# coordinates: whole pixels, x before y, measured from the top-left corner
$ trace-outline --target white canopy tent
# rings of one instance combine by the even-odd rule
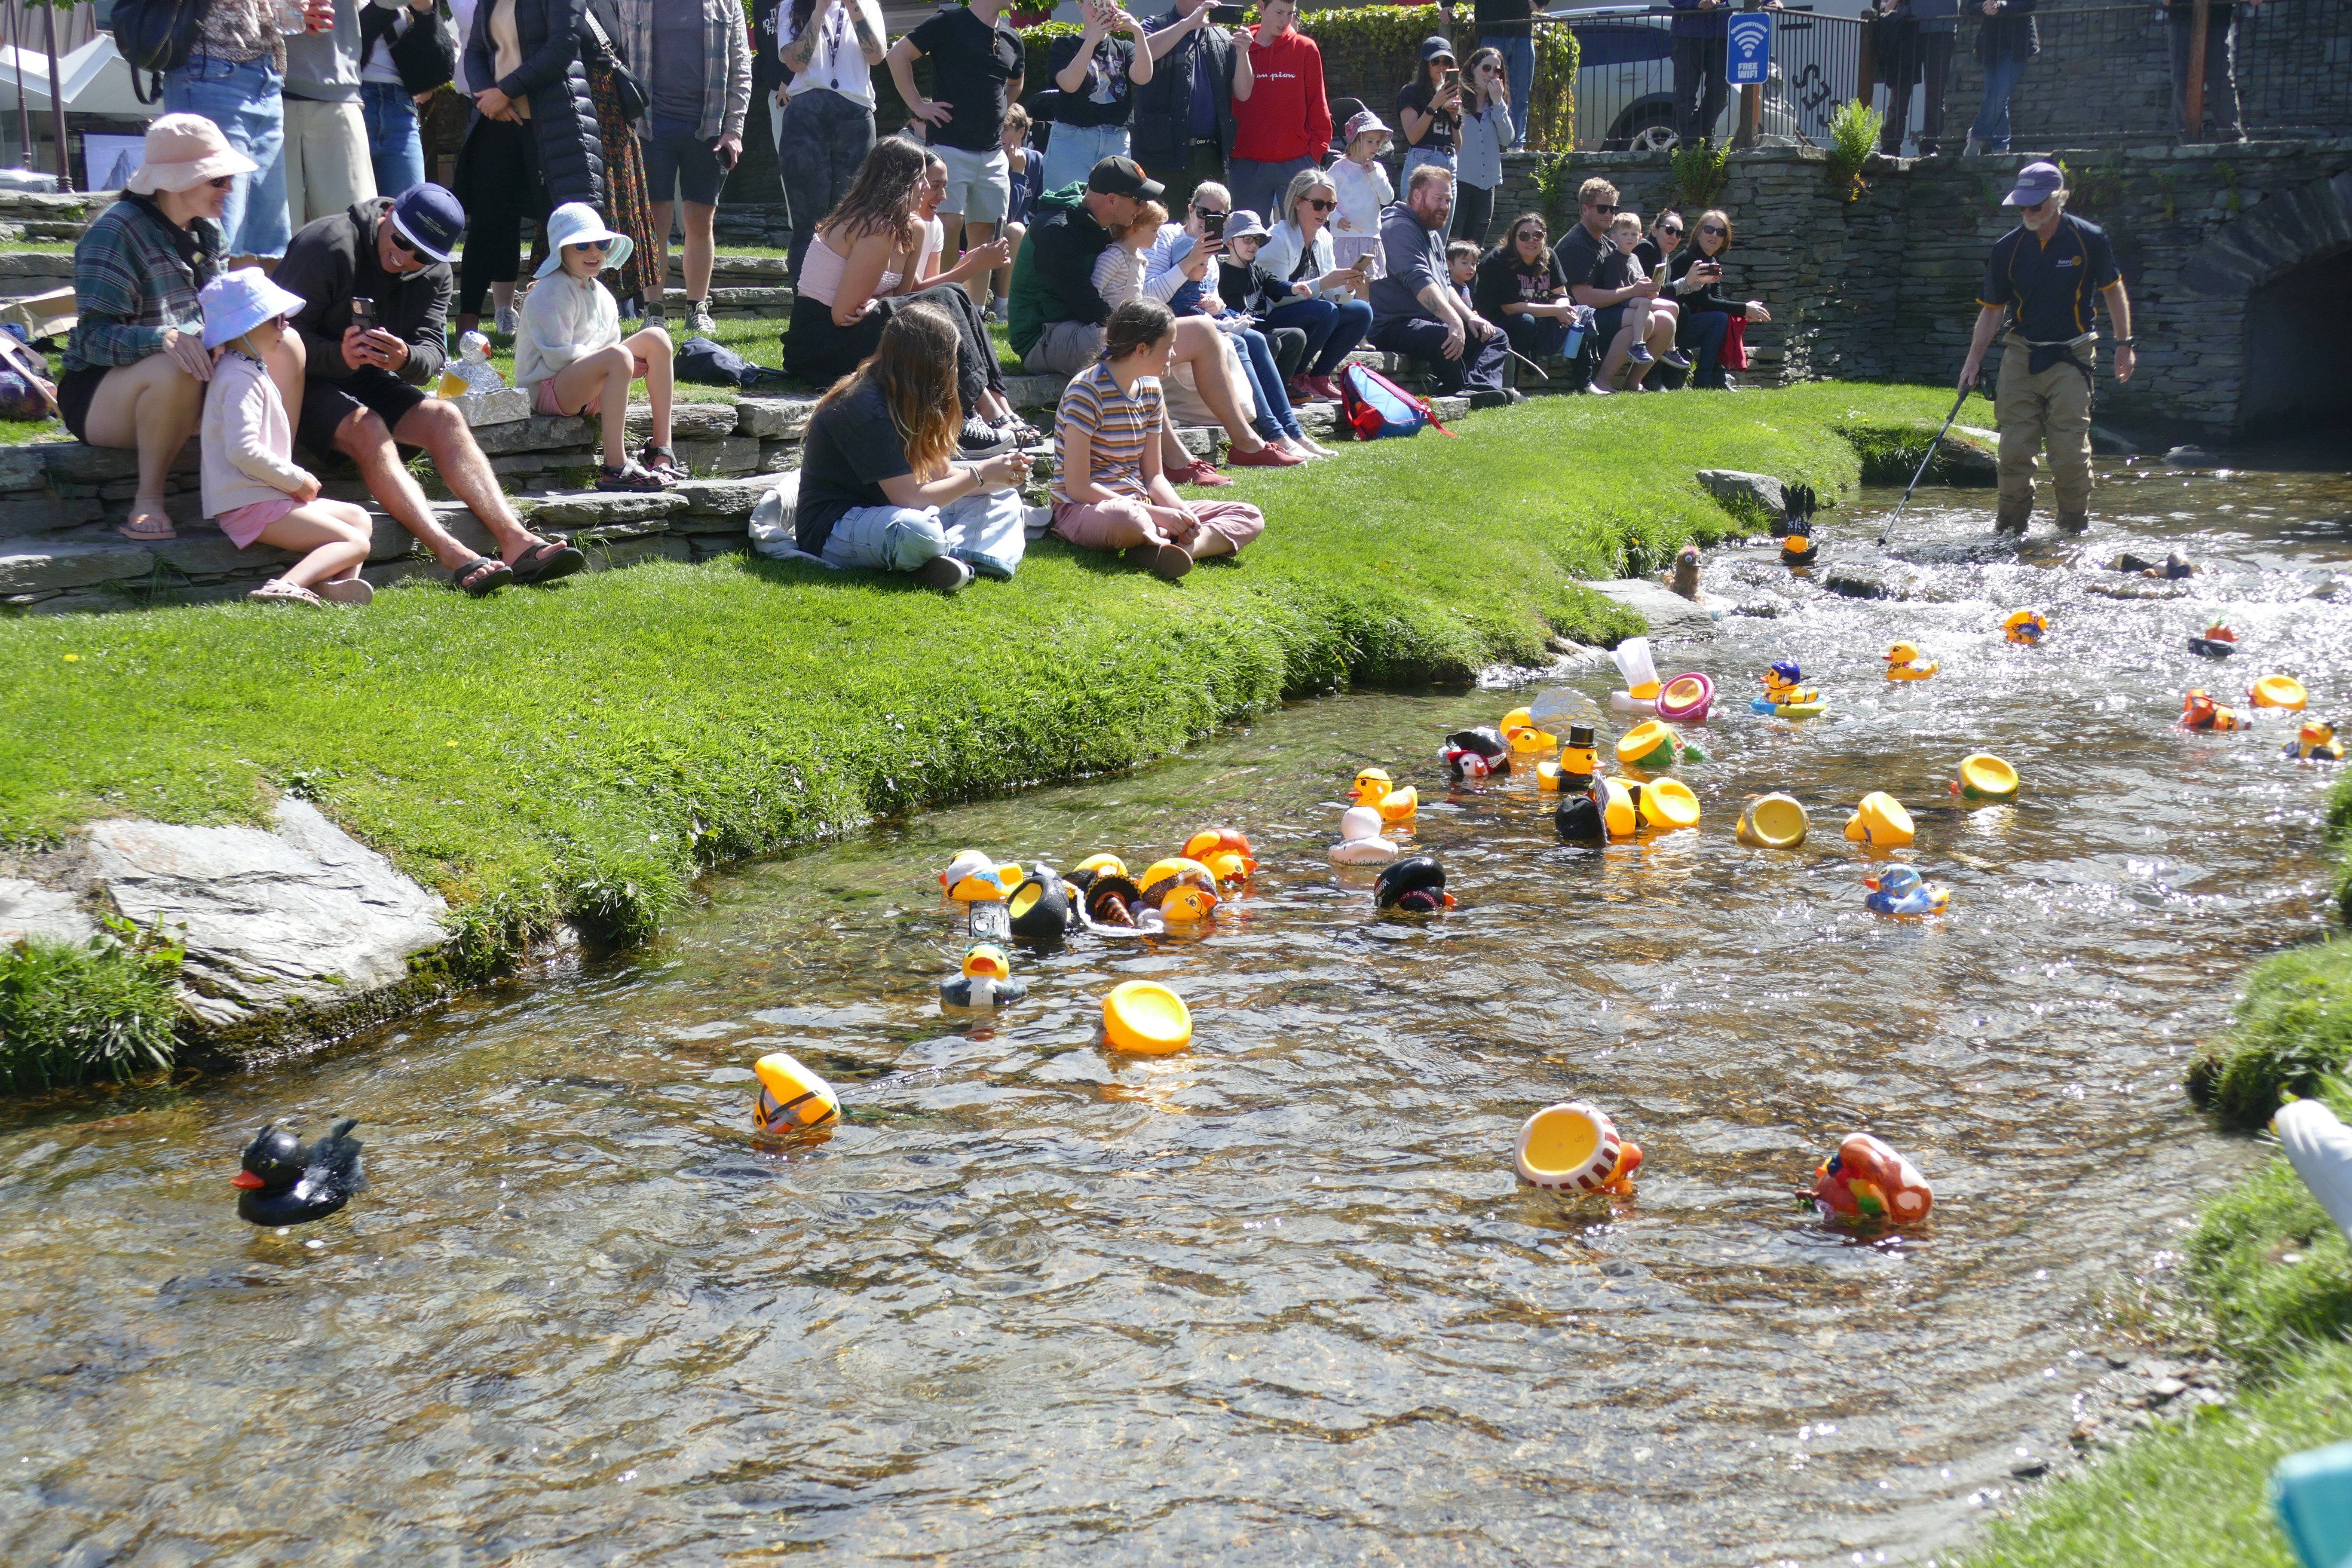
[[[159,112],[158,107],[140,104],[133,91],[131,73],[108,34],[99,34],[58,58],[58,75],[64,107],[69,113],[88,113],[134,120],[148,119]],[[20,82],[28,110],[46,114],[49,109],[48,59],[37,47],[11,47],[0,41],[0,116],[13,116]]]

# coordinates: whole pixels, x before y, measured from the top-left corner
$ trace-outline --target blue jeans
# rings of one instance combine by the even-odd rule
[[[361,104],[368,138],[370,158],[379,195],[395,196],[425,178],[415,106],[410,94],[398,84],[365,81],[361,84]]]
[[[1275,360],[1269,342],[1262,332],[1252,329],[1230,335],[1244,371],[1250,383],[1258,413],[1252,426],[1260,437],[1271,442],[1285,437],[1303,437],[1303,433],[1289,402],[1285,383]]]
[[[1292,300],[1276,307],[1265,318],[1267,327],[1298,329],[1306,333],[1307,342],[1302,374],[1325,377],[1334,374],[1368,331],[1372,315],[1370,303],[1354,299],[1342,302],[1321,299]]]
[[[1528,132],[1528,113],[1535,63],[1534,41],[1531,37],[1490,37],[1480,38],[1481,47],[1496,48],[1502,56],[1510,92],[1512,120],[1520,147],[1525,145]]]
[[[1399,202],[1404,201],[1410,189],[1410,178],[1415,168],[1424,164],[1436,164],[1453,174],[1457,166],[1455,154],[1452,151],[1441,152],[1422,147],[1413,147],[1406,151],[1395,185]]]
[[[1559,318],[1505,312],[1497,319],[1512,350],[1525,358],[1535,360],[1560,354],[1565,348],[1570,327],[1570,322]]]
[[[1696,349],[1693,384],[1702,388],[1722,389],[1727,382],[1720,358],[1731,317],[1723,311],[1689,311],[1683,314],[1677,334],[1677,346]]]
[[[1012,579],[1025,549],[1025,507],[1017,489],[971,494],[939,508],[909,509],[886,505],[851,509],[835,522],[822,551],[822,559],[832,567],[913,572],[941,554],[954,555],[985,576]]]
[[[244,62],[228,62],[195,53],[182,67],[164,77],[163,107],[166,111],[196,113],[215,122],[233,147],[258,165],[255,173],[236,178],[222,217],[226,257],[282,258],[290,237],[283,153],[282,78],[265,57]]]
[[[1126,126],[1081,127],[1062,122],[1054,121],[1043,163],[1043,190],[1054,191],[1074,183],[1084,184],[1096,163],[1105,157],[1126,156],[1129,149],[1129,132]]]
[[[874,110],[830,89],[813,87],[789,98],[782,112],[778,153],[793,227],[787,268],[791,281],[796,285],[818,224],[843,200],[877,138]]]
[[[2028,62],[2022,58],[1998,58],[1986,68],[1985,97],[1969,133],[1983,153],[2008,153],[2011,140],[2010,98]]]

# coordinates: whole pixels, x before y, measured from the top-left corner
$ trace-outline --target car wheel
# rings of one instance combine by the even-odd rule
[[[1639,153],[1671,152],[1679,147],[1679,136],[1669,124],[1663,121],[1654,121],[1633,127],[1625,142],[1627,151]]]

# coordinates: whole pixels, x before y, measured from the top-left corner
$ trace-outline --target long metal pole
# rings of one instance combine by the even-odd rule
[[[60,191],[72,192],[75,188],[70,173],[65,112],[62,99],[55,35],[55,5],[46,5],[44,9],[48,70],[49,90],[52,107],[53,132],[57,143],[59,185]]]
[[[1890,540],[1892,530],[1923,477],[1926,470],[1965,403],[1973,386],[1963,386],[1941,429],[1928,446],[1927,453],[1902,497],[1895,513],[1889,520],[1879,537],[1878,543],[1883,548]]]
[[[20,154],[18,167],[29,170],[32,166],[32,139],[27,104],[22,81],[21,25],[23,5],[21,0],[15,0],[10,9],[11,51],[12,68],[16,89],[16,107],[19,132]]]
[[[2187,65],[2183,108],[2183,138],[2193,141],[2200,135],[2204,113],[2204,85],[2207,53],[2207,28],[2210,12],[2208,0],[2194,0],[2192,14],[2192,31]]]

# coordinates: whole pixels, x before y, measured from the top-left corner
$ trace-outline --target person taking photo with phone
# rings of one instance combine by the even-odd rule
[[[674,201],[684,202],[686,333],[706,335],[716,329],[708,304],[714,258],[714,221],[720,188],[740,157],[752,83],[746,14],[738,0],[618,0],[625,58],[637,63],[650,102],[637,127],[645,158],[655,240],[655,296],[646,302],[651,312],[666,289]]]
[[[1128,155],[1135,89],[1149,84],[1154,72],[1154,55],[1142,24],[1111,0],[1086,0],[1081,34],[1055,39],[1048,58],[1049,73],[1055,89],[1047,110],[1053,126],[1044,156],[1044,189],[1057,189],[1084,182],[1100,158]],[[1162,52],[1174,42],[1171,37],[1160,45]]]
[[[1319,165],[1329,145],[1332,125],[1319,47],[1294,27],[1297,8],[1295,0],[1265,0],[1246,49],[1236,49],[1232,87],[1236,134],[1225,183],[1236,207],[1262,213],[1276,209],[1290,180],[1301,170]]]
[[[1461,116],[1462,90],[1450,44],[1444,37],[1430,37],[1421,45],[1421,61],[1416,76],[1401,89],[1396,99],[1400,123],[1406,147],[1401,175],[1408,181],[1415,169],[1433,164],[1454,174],[1456,166],[1456,139]]]
[[[965,5],[932,16],[893,46],[886,58],[896,87],[930,146],[948,162],[950,185],[940,212],[948,252],[957,255],[992,241],[1011,205],[1010,163],[1001,140],[1008,105],[1021,98],[1024,87],[1025,49],[1019,36],[1003,18],[1003,0],[968,0]],[[919,92],[912,74],[915,60],[927,57],[932,60],[933,97]],[[973,290],[975,305],[986,308],[989,285],[984,272]]]
[[[1274,329],[1297,329],[1305,334],[1303,363],[1288,388],[1293,402],[1311,398],[1338,401],[1339,390],[1331,379],[1370,330],[1372,309],[1361,296],[1369,292],[1373,255],[1361,251],[1351,265],[1339,265],[1329,221],[1340,199],[1332,177],[1321,170],[1307,170],[1295,176],[1286,193],[1284,212],[1258,252],[1258,265],[1289,283],[1311,282],[1315,287],[1310,296],[1283,300],[1267,314],[1265,324]]]
[[[1709,209],[1698,217],[1694,246],[1673,258],[1672,278],[1683,311],[1677,346],[1695,353],[1694,385],[1705,389],[1730,389],[1727,368],[1745,368],[1745,325],[1769,322],[1772,315],[1761,300],[1729,298],[1724,294],[1725,258],[1732,246],[1732,223],[1724,209]]]

